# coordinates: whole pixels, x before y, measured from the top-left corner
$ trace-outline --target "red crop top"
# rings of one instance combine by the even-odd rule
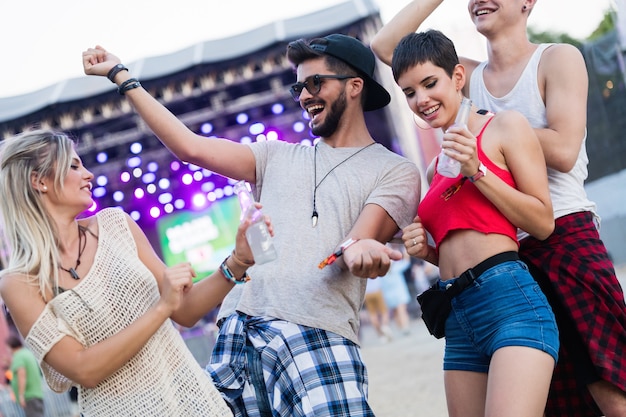
[[[431,233],[437,248],[450,231],[462,229],[472,229],[486,234],[496,233],[508,236],[517,242],[517,229],[478,189],[473,183],[460,175],[455,178],[447,178],[435,171],[430,187],[418,208],[418,214],[426,230]],[[486,122],[477,137],[477,151],[479,160],[488,168],[489,174],[497,176],[512,187],[517,187],[510,172],[502,169],[495,165],[483,152],[481,146],[482,135],[487,126],[491,122],[492,118]],[[453,194],[448,193],[448,200],[444,199],[446,191],[460,184],[460,188]]]

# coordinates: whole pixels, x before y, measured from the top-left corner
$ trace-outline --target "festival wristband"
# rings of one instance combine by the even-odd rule
[[[318,266],[319,269],[323,269],[325,267],[334,263],[338,258],[342,256],[346,249],[358,241],[358,239],[349,238],[340,245],[339,249],[330,255],[321,262]]]

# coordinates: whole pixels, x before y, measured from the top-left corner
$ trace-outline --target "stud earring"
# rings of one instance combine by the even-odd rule
[[[527,11],[527,7],[525,4],[523,7],[524,12],[526,9]]]
[[[43,191],[47,191],[48,190],[47,186],[44,185],[42,188]]]

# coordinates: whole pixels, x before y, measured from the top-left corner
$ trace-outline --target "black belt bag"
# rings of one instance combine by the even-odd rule
[[[493,256],[483,261],[473,268],[471,268],[462,273],[452,284],[448,284],[445,289],[441,289],[438,281],[427,290],[417,296],[417,300],[421,307],[423,321],[431,334],[437,338],[441,338],[445,336],[445,324],[451,310],[451,300],[472,284],[476,278],[489,269],[499,264],[506,262],[519,260],[518,253],[513,251],[501,253]]]

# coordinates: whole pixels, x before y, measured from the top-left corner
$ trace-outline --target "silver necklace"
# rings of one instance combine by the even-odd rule
[[[368,145],[361,148],[337,164],[325,174],[323,178],[317,183],[317,170],[316,166],[317,152],[317,148],[318,144],[315,145],[314,154],[314,185],[313,200],[313,209],[311,218],[312,220],[312,226],[316,227],[318,220],[319,215],[316,209],[316,193],[318,188],[327,177],[331,173],[338,167],[350,159],[369,147],[375,144],[377,142],[373,142]]]

